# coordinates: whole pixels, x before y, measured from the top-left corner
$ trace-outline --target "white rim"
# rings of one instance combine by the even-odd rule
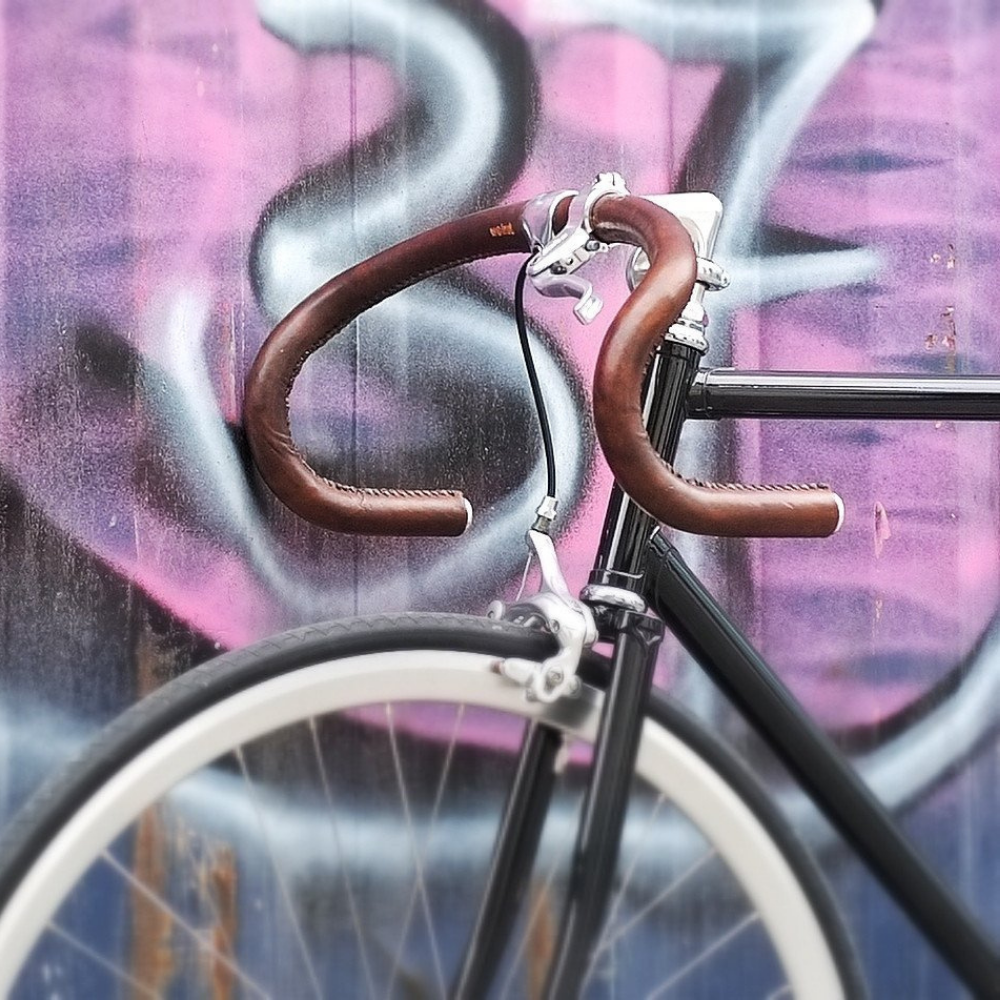
[[[464,652],[423,650],[366,654],[322,663],[266,681],[214,705],[163,736],[125,766],[82,806],[51,842],[18,887],[0,917],[0,993],[7,995],[25,958],[62,901],[97,856],[134,818],[182,779],[235,747],[283,726],[314,716],[376,702],[449,701],[495,709],[526,717],[540,717],[587,740],[594,739],[600,695],[586,688],[580,699],[550,707],[526,703],[520,690],[492,671],[495,657]],[[700,828],[742,884],[767,929],[794,995],[824,1000],[844,997],[836,968],[817,919],[803,891],[780,851],[737,794],[688,746],[656,724],[647,722],[637,767],[642,777],[669,797]]]

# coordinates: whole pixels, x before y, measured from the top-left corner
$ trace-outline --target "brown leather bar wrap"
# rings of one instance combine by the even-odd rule
[[[838,496],[825,486],[750,486],[696,483],[680,476],[656,453],[646,433],[640,407],[642,379],[653,352],[689,299],[696,276],[696,260],[690,238],[681,223],[668,212],[638,197],[607,195],[596,203],[592,212],[596,235],[605,242],[625,242],[643,247],[650,259],[650,271],[612,322],[598,356],[594,386],[594,413],[597,435],[609,465],[622,489],[640,506],[658,520],[674,528],[700,534],[749,537],[780,536],[810,537],[831,535],[839,526],[842,510]]]
[[[389,535],[459,535],[468,527],[470,507],[459,492],[448,490],[393,490],[345,485],[322,478],[308,465],[291,440],[287,402],[293,382],[306,359],[364,311],[398,291],[451,267],[483,258],[531,250],[521,223],[523,203],[484,211],[444,225],[392,247],[330,280],[294,309],[268,336],[253,365],[246,384],[244,418],[253,458],[265,482],[285,504],[302,517],[321,526],[343,532]]]

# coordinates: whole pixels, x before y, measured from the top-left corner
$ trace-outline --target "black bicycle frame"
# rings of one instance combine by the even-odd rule
[[[975,997],[1000,997],[1000,952],[957,896],[925,865],[889,814],[823,731],[812,721],[667,540],[658,533],[650,540],[646,597],[667,625],[800,783],[806,792]],[[697,418],[728,417],[834,419],[1000,420],[1000,377],[952,377],[857,375],[717,370],[697,373],[688,402],[688,415]]]
[[[928,420],[1000,420],[1000,377],[851,374],[800,372],[763,372],[713,369],[698,372],[693,381],[687,404],[688,418],[717,419],[721,417]]]
[[[823,731],[813,722],[652,521],[615,486],[610,501],[591,582],[640,594],[794,775],[819,808],[976,997],[1000,997],[1000,955],[963,904],[922,861],[889,815]],[[684,419],[727,417],[857,419],[968,419],[1000,421],[1000,377],[940,377],[698,371],[699,352],[686,346],[665,342],[651,365],[645,390],[647,431],[663,458],[672,461]],[[650,689],[660,630],[647,615],[597,603],[593,608],[603,637],[616,647],[579,829],[561,928],[545,994],[547,1000],[573,1000],[582,985],[608,902],[645,705]],[[502,955],[517,903],[523,898],[549,801],[559,740],[543,727],[533,725],[526,736],[516,782],[510,792],[485,899],[453,998],[485,996]]]
[[[708,673],[791,772],[819,808],[977,998],[1000,996],[1000,956],[962,903],[924,864],[892,819],[824,732],[806,715],[799,703],[727,616],[668,541],[658,534],[651,543],[647,592],[652,605],[689,652]]]
[[[651,689],[657,649],[663,633],[661,620],[636,610],[596,605],[593,609],[603,638],[614,643],[611,673],[593,752],[593,763],[584,796],[562,921],[544,995],[549,1000],[575,1000],[583,984],[608,904],[647,700]],[[545,727],[529,726],[522,744],[517,775],[509,791],[479,915],[451,994],[453,1000],[475,1000],[486,995],[501,961],[512,926],[512,918],[525,894],[553,786],[559,740],[544,737]],[[651,364],[644,389],[647,428],[658,451],[671,457],[675,451],[699,354],[691,347],[665,343]],[[653,522],[615,486],[611,497],[593,579],[616,587],[620,580],[635,594],[642,588],[644,554]]]

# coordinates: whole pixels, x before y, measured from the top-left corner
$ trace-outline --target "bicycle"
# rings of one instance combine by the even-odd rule
[[[817,867],[762,789],[729,749],[651,685],[664,623],[713,677],[976,996],[1000,996],[1000,959],[973,919],[918,859],[883,809],[754,651],[656,525],[717,535],[829,535],[841,525],[843,504],[826,485],[751,487],[686,481],[671,466],[685,419],[748,416],[999,419],[1000,379],[699,371],[706,346],[704,296],[728,280],[711,256],[722,208],[711,194],[635,197],[610,173],[585,192],[563,191],[467,217],[392,247],[326,283],[279,324],[258,355],[247,384],[246,421],[257,467],[272,490],[294,511],[325,527],[372,534],[461,534],[472,512],[459,492],[351,487],[325,480],[308,466],[291,441],[286,397],[305,358],[365,310],[396,290],[460,263],[513,252],[529,255],[517,278],[516,313],[547,462],[547,492],[526,535],[542,579],[538,594],[491,606],[488,616],[403,615],[347,620],[298,629],[213,661],[169,683],[124,714],[26,807],[0,840],[0,993],[104,995],[123,988],[139,994],[287,995],[618,996],[864,997],[865,988],[850,938]],[[591,580],[577,601],[566,588],[551,536],[557,497],[552,443],[527,341],[522,292],[529,279],[542,294],[574,296],[577,317],[590,321],[601,304],[578,270],[613,242],[637,246],[629,270],[632,294],[609,328],[596,367],[594,405],[597,434],[616,479]]]

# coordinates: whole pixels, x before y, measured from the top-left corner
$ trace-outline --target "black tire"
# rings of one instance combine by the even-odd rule
[[[8,938],[54,904],[60,907],[12,995],[100,996],[122,991],[200,995],[210,989],[229,995],[298,995],[285,981],[298,951],[305,994],[401,996],[436,995],[454,972],[488,858],[491,837],[473,835],[497,819],[516,741],[492,727],[530,709],[521,698],[507,708],[509,687],[481,665],[504,657],[541,658],[551,650],[550,636],[483,619],[434,614],[347,620],[295,630],[208,663],[163,687],[114,722],[26,806],[0,838],[0,957],[0,990],[14,974]],[[781,995],[777,956],[756,954],[761,921],[746,909],[745,889],[720,878],[714,844],[706,854],[665,799],[637,787],[625,837],[611,925],[585,996],[652,995],[675,971],[686,968],[684,955],[710,954],[685,980],[684,997]],[[224,737],[214,722],[230,706],[258,698],[276,685],[297,685],[321,670],[351,668],[351,685],[370,686],[390,677],[404,654],[456,663],[474,689],[487,684],[499,708],[450,708],[459,698],[403,694],[376,719],[358,707],[316,721],[310,701],[301,738],[282,723],[265,749],[262,738],[238,744],[227,760],[180,786],[179,804],[138,808],[134,829],[113,836],[64,903],[38,902],[46,893],[61,898],[62,890],[50,876],[61,841],[140,761],[162,751],[154,776],[176,758],[170,743],[185,726],[200,725],[208,740]],[[644,741],[685,745],[741,799],[789,869],[821,931],[844,998],[865,995],[857,964],[835,905],[819,872],[759,785],[729,751],[676,706],[655,697]],[[569,765],[543,841],[530,911],[500,977],[518,995],[532,995],[529,985],[545,957],[548,928],[557,909],[563,870],[554,862],[572,847],[564,832],[580,790],[582,768]],[[589,697],[603,686],[607,664],[595,655],[583,663],[584,698],[551,710],[554,724],[575,727]],[[341,864],[330,864],[329,845],[316,846],[315,817],[336,826],[327,809],[335,801],[358,831],[344,853],[342,833],[333,834]],[[245,838],[227,825],[253,812],[260,821],[260,836],[244,860],[230,858]],[[664,877],[682,913],[636,917],[664,892],[654,878]],[[404,871],[396,897],[386,888],[407,860],[390,834],[405,827],[416,875]],[[376,777],[401,801],[397,826],[381,818]],[[315,752],[311,781],[288,769]],[[303,829],[285,794],[308,799]],[[455,808],[446,831],[437,826],[445,799]],[[362,942],[353,958],[340,955],[340,940]],[[441,718],[426,702],[444,702],[455,715]],[[723,960],[734,964],[717,983],[705,974],[722,970]],[[400,666],[403,687],[422,674]],[[391,745],[392,754],[371,752],[375,741]],[[75,841],[65,856],[76,860],[84,849]],[[830,995],[809,985],[796,996]],[[154,886],[159,868],[168,868],[168,882]],[[688,947],[695,931],[706,931],[707,939]],[[141,798],[148,776],[130,794]],[[332,764],[346,764],[334,783]],[[234,788],[247,799],[237,811]],[[381,915],[392,932],[374,926]],[[651,852],[660,840],[670,851]]]

